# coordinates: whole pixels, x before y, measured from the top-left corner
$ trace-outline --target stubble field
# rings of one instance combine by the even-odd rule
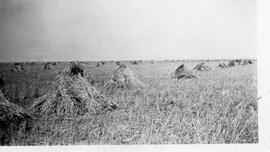
[[[153,63],[144,61],[136,65],[131,64],[128,62],[124,62],[146,86],[143,88],[122,89],[116,90],[112,93],[104,93],[105,96],[118,105],[118,109],[95,115],[89,114],[71,119],[47,119],[45,120],[38,118],[33,121],[33,127],[31,131],[27,132],[19,132],[12,141],[11,145],[74,145],[82,144],[86,145],[93,144],[197,144],[201,143],[205,144],[220,143],[258,143],[258,115],[257,92],[257,74],[256,61],[252,64],[243,66],[238,66],[222,69],[216,67],[220,61],[205,62],[213,70],[204,72],[192,70],[200,62],[196,61],[160,62]],[[52,70],[43,70],[43,63],[38,63],[34,65],[24,65],[24,71],[18,72],[10,72],[13,64],[1,65],[0,73],[5,82],[5,96],[11,101],[27,109],[33,104],[33,100],[47,93],[51,88],[53,82],[58,71],[66,67],[69,67],[69,63],[62,62]],[[84,65],[84,72],[89,83],[91,83],[98,91],[102,91],[102,87],[111,77],[115,69],[117,68],[113,62],[107,62],[104,66],[96,67],[96,62],[90,62]],[[174,71],[182,63],[195,74],[197,78],[176,80],[171,78]]]

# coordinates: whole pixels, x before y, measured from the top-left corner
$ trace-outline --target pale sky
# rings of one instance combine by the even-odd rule
[[[58,60],[115,60],[138,59],[146,60],[159,59],[207,59],[230,58],[257,58],[257,46],[256,41],[257,37],[256,16],[256,0],[0,0],[0,61],[35,61]]]

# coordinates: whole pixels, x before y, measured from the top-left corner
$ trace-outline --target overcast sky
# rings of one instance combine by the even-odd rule
[[[135,59],[178,59],[233,58],[256,58],[256,0],[139,0],[0,0],[0,61],[67,60],[112,60]]]

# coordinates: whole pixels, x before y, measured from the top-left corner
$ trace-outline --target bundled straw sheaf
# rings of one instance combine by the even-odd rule
[[[212,69],[203,62],[194,67],[194,70],[201,71],[209,71]]]
[[[246,65],[254,63],[251,61],[253,60],[244,59],[243,61],[242,59],[241,65]]]
[[[15,64],[13,68],[12,67],[11,72],[20,72],[24,71],[23,65],[21,64]]]
[[[227,68],[228,66],[224,63],[218,63],[220,64],[216,67],[221,68]]]
[[[173,74],[172,78],[175,79],[185,79],[196,78],[196,76],[192,74],[192,72],[186,69],[183,63],[182,65],[181,65],[177,68]]]
[[[134,65],[138,65],[139,63],[139,61],[135,61],[137,60],[133,61],[130,61],[130,63]]]
[[[0,145],[9,145],[18,134],[19,131],[28,131],[30,128],[31,130],[31,121],[33,118],[22,108],[13,103],[10,102],[6,99],[1,90],[0,91]]]
[[[234,60],[233,60],[229,62],[228,65],[229,67],[233,67],[234,66],[239,65],[239,62],[237,62]]]
[[[44,70],[53,70],[54,69],[54,65],[50,63],[46,63],[44,66]],[[56,65],[56,64],[55,63],[55,65]]]
[[[96,67],[99,67],[105,65],[106,62],[102,61],[98,61],[100,62],[97,62]]]
[[[80,75],[75,76],[71,76],[63,74],[56,75],[55,88],[52,92],[47,94],[36,100],[30,108],[31,112],[38,114],[43,117],[74,117],[88,113],[92,114],[96,114],[110,110],[116,109],[118,107],[114,103],[109,101],[106,97],[102,96],[96,89],[89,84],[87,80]]]
[[[3,94],[1,90],[0,91],[0,124],[1,124],[0,126],[7,125],[11,123],[19,124],[20,122],[30,118],[32,117],[24,111],[24,109],[20,107],[15,104],[8,101]]]
[[[123,88],[141,88],[145,87],[144,83],[141,82],[136,76],[127,66],[123,64],[119,64],[118,67],[114,73],[112,79],[105,84],[103,88],[106,91],[112,91],[116,89]]]
[[[241,60],[242,59],[236,59],[238,60],[233,60],[229,62],[228,66],[231,67],[238,65],[246,65],[254,63],[252,61],[252,60],[245,59]]]

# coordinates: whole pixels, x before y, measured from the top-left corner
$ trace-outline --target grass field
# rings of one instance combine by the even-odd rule
[[[19,132],[10,145],[48,145],[93,144],[196,144],[201,143],[205,144],[212,143],[258,143],[258,116],[257,93],[257,67],[256,63],[249,65],[232,67],[224,69],[215,68],[220,61],[206,62],[213,70],[206,72],[201,72],[192,70],[199,62],[195,61],[161,62],[152,63],[144,61],[137,65],[133,65],[128,62],[124,62],[137,76],[142,82],[146,84],[146,88],[117,90],[112,94],[105,94],[109,99],[117,103],[118,107],[116,110],[98,115],[92,115],[88,114],[74,119],[52,119],[44,120],[38,119],[34,121],[34,125],[32,131],[28,132]],[[69,66],[69,63],[62,62],[53,70],[43,70],[43,63],[38,63],[34,65],[24,65],[25,70],[21,72],[10,72],[13,64],[1,65],[0,73],[5,82],[5,96],[15,103],[27,109],[32,104],[34,99],[40,97],[49,91],[57,71]],[[94,85],[97,90],[101,91],[102,86],[110,79],[115,69],[117,68],[113,62],[107,62],[104,66],[96,67],[96,62],[90,62],[84,65],[86,75],[85,77]],[[183,63],[196,75],[196,79],[174,80],[170,78],[175,69]]]

